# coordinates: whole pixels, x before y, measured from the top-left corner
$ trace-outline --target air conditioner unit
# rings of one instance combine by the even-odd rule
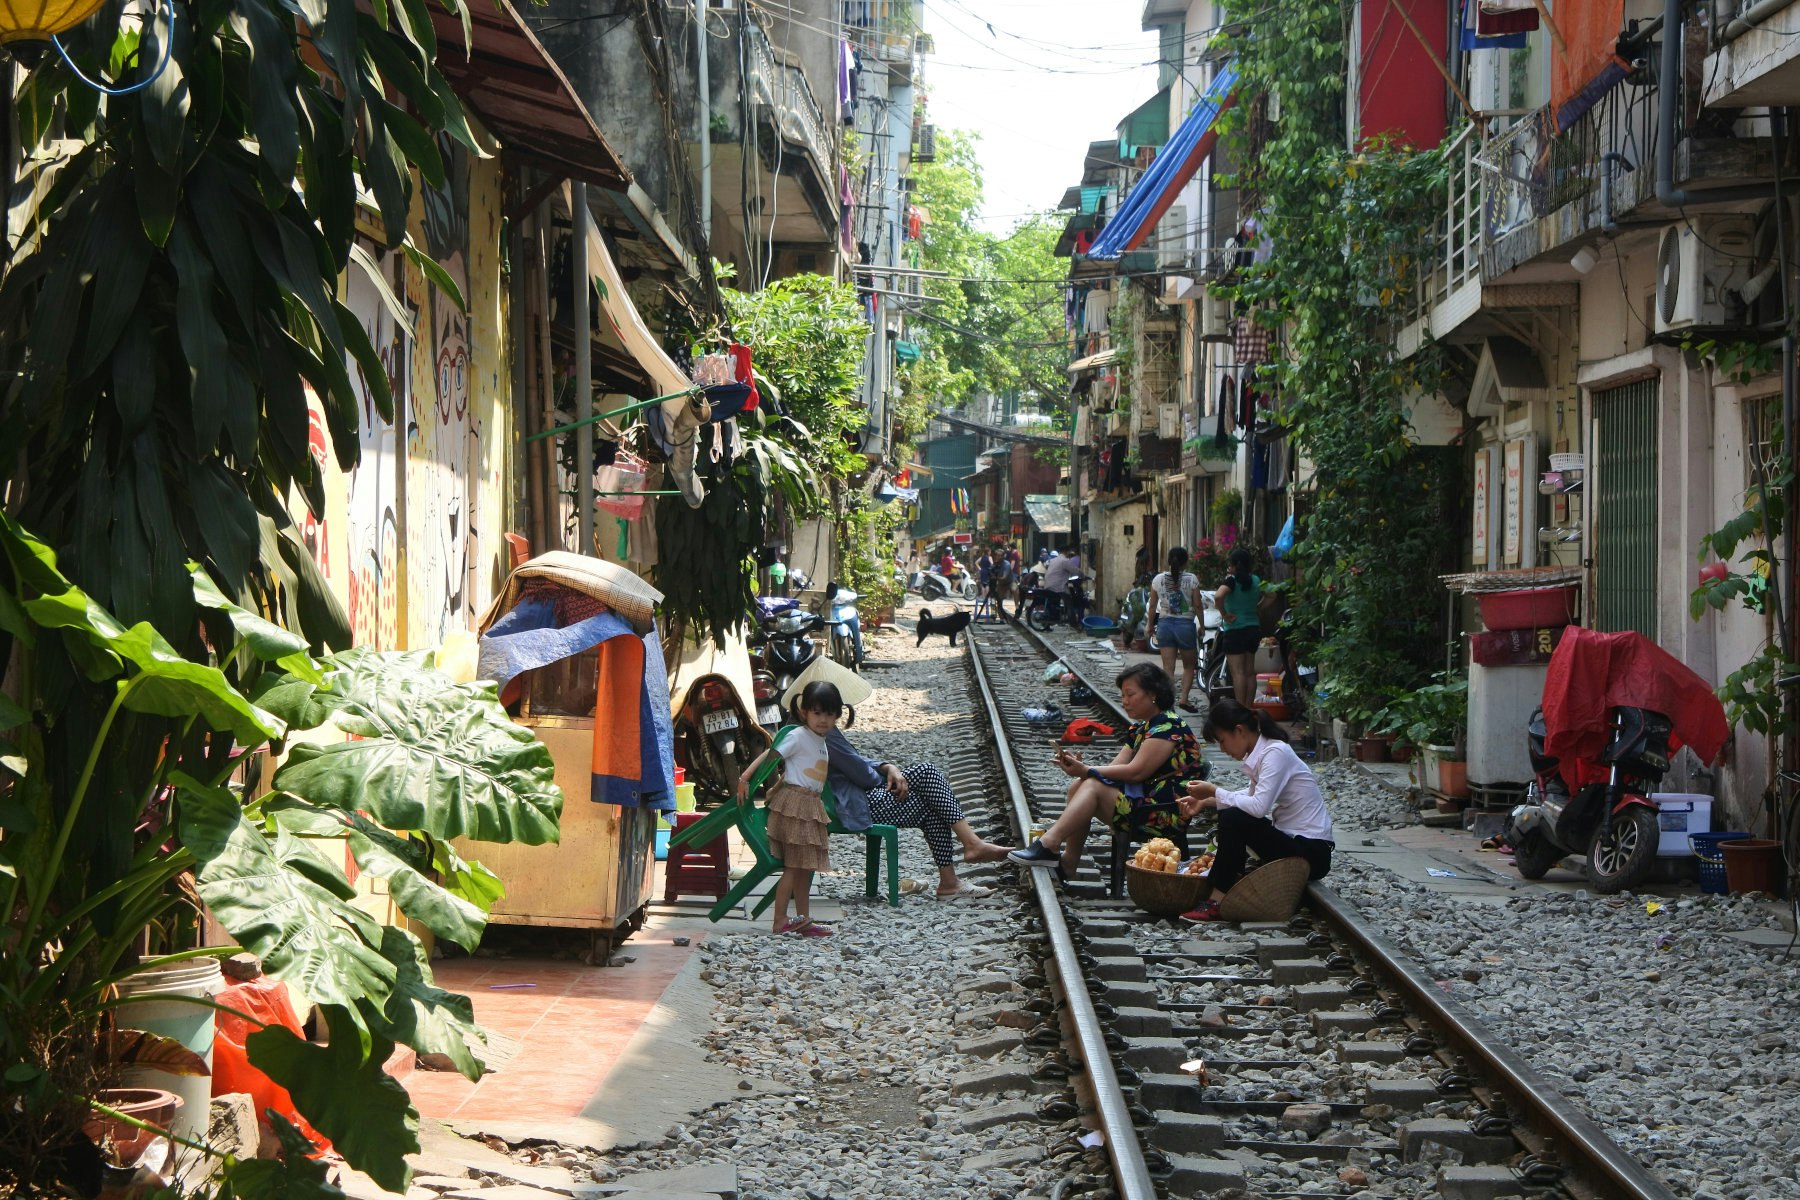
[[[1165,439],[1179,438],[1182,434],[1182,412],[1181,405],[1177,403],[1163,403],[1158,406],[1158,436]]]
[[[1232,335],[1231,326],[1233,317],[1231,300],[1209,288],[1200,306],[1202,339],[1208,341],[1229,341]]]
[[[1186,265],[1188,249],[1187,208],[1181,205],[1174,205],[1169,208],[1156,229],[1158,267],[1175,267]]]
[[[920,127],[915,145],[911,154],[912,162],[923,163],[935,161],[935,148],[936,132],[935,125],[926,124]]]
[[[1754,261],[1753,218],[1748,215],[1731,214],[1693,220],[1664,229],[1658,250],[1654,327],[1658,334],[1701,328],[1718,328],[1742,324],[1746,307],[1740,293],[1751,275]]]

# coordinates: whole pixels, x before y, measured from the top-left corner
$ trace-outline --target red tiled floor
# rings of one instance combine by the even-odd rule
[[[618,968],[596,968],[564,961],[459,959],[437,964],[438,985],[471,997],[478,1022],[521,1043],[518,1053],[498,1071],[473,1084],[455,1073],[414,1071],[403,1082],[425,1118],[479,1120],[514,1119],[524,1110],[541,1117],[575,1117],[582,1111],[671,981],[693,953],[693,947],[674,947],[667,934],[640,934],[624,950],[637,961]],[[508,984],[531,983],[533,987],[493,988]],[[696,947],[704,934],[691,933]]]

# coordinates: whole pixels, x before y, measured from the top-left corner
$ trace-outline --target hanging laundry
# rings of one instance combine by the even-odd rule
[[[1216,428],[1212,438],[1212,445],[1215,453],[1220,454],[1228,453],[1232,446],[1232,439],[1228,430],[1227,425],[1229,418],[1229,404],[1222,396],[1218,411]]]
[[[1237,317],[1233,324],[1233,345],[1238,362],[1242,365],[1257,365],[1268,361],[1270,334],[1268,329],[1252,320],[1249,315]]]
[[[1466,51],[1493,49],[1524,49],[1527,44],[1527,34],[1539,27],[1538,13],[1533,5],[1529,13],[1518,11],[1496,13],[1486,12],[1480,0],[1466,0],[1461,27],[1461,48]]]
[[[755,411],[760,401],[760,395],[756,386],[753,370],[753,354],[750,347],[733,342],[726,351],[733,361],[733,377],[735,382],[749,386],[749,393],[741,411]]]

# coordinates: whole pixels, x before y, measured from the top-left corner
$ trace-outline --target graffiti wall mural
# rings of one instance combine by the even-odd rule
[[[400,457],[395,426],[377,411],[364,374],[352,358],[350,366],[361,400],[359,434],[361,462],[350,474],[347,488],[344,589],[356,644],[381,649],[399,649],[401,602],[399,512]],[[358,271],[350,276],[346,303],[367,332],[384,366],[396,413],[406,412],[410,406],[412,338],[379,296],[373,283]],[[381,259],[382,271],[395,295],[405,295],[405,274],[397,255]],[[418,308],[407,304],[414,329],[418,325]]]
[[[379,269],[403,314],[397,317],[367,274],[354,266],[344,278],[344,302],[369,337],[383,365],[394,400],[395,422],[380,419],[366,379],[353,356],[347,364],[361,399],[359,422],[360,464],[347,474],[336,470],[322,409],[309,390],[310,450],[324,471],[326,511],[312,515],[296,494],[289,506],[306,545],[346,608],[357,645],[385,649],[422,649],[437,646],[454,630],[473,629],[503,579],[504,531],[508,524],[509,401],[502,383],[504,348],[498,257],[500,174],[496,160],[473,162],[459,148],[446,150],[446,187],[424,190],[416,201],[413,236],[451,274],[469,305],[466,314],[400,253],[378,257]]]

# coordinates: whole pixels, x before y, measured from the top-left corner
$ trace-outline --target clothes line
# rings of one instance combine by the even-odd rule
[[[552,428],[542,432],[529,435],[523,440],[527,443],[574,430],[584,426],[635,413],[666,401],[702,392],[705,388],[695,385],[690,388],[641,401]]]

